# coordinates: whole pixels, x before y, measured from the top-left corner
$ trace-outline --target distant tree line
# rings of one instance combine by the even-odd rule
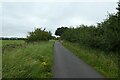
[[[56,39],[56,37],[51,35],[53,34],[49,31],[46,31],[44,27],[43,31],[41,28],[36,28],[34,31],[30,32],[28,32],[29,36],[28,34],[27,38],[23,38],[13,37],[10,38],[6,37],[0,37],[0,40],[25,40],[27,42],[36,42],[43,41],[47,41],[51,39]]]
[[[76,28],[68,28],[64,27],[66,28],[60,27],[62,28],[57,28],[56,33],[54,34],[61,36],[61,39],[67,40],[68,41],[77,43],[90,47],[92,47],[100,49],[107,51],[120,51],[120,3],[118,3],[118,8],[116,9],[119,11],[115,14],[108,14],[108,17],[107,18],[102,21],[104,22],[98,23],[97,22],[97,26],[92,25],[90,26],[85,25],[81,25]]]
[[[30,34],[27,36],[27,40],[25,41],[30,42],[36,42],[43,41],[47,41],[51,39],[52,39],[52,35],[50,31],[49,32],[44,29],[42,30],[41,28],[37,28],[33,31],[31,32],[27,32]]]
[[[11,38],[5,37],[1,37],[0,40],[26,40],[26,38],[12,37]]]

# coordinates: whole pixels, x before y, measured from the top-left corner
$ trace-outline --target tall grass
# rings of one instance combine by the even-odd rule
[[[2,65],[3,69],[2,70],[2,74],[3,78],[48,78],[53,76],[52,71],[52,69],[51,69],[53,65],[53,47],[54,41],[51,41],[47,42],[43,42],[31,44],[25,44],[21,46],[15,47],[15,48],[11,50],[9,48],[9,52],[8,49],[6,49],[7,51],[4,52],[2,56],[3,60]]]
[[[0,47],[2,47],[2,40],[0,40]]]
[[[2,40],[0,40],[0,80],[2,77]]]
[[[102,51],[89,48],[84,47],[77,44],[67,42],[63,42],[63,45],[67,48],[77,56],[82,59],[87,63],[93,67],[99,72],[105,76],[109,78],[117,78],[118,76],[118,59],[116,54],[112,53],[106,54],[106,53]]]

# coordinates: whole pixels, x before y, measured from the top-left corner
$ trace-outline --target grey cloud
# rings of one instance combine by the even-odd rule
[[[14,3],[10,2],[12,3],[3,3],[2,7],[3,15],[2,19],[3,27],[2,31],[3,35],[0,35],[1,36],[17,36],[24,37],[26,36],[28,31],[30,31],[34,30],[35,27],[44,27],[48,30],[50,30],[54,35],[54,33],[57,28],[57,27],[66,26],[73,26],[83,24],[91,25],[89,24],[95,24],[98,22],[102,21],[107,13],[107,11],[111,13],[112,11],[112,13],[116,12],[117,3],[115,2],[77,2],[79,3],[73,2],[69,2],[51,3],[46,2],[40,3]]]

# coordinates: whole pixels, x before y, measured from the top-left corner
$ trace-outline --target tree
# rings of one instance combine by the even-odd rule
[[[114,14],[108,14],[107,18],[105,19],[101,22],[96,25],[98,26],[91,25],[93,26],[81,25],[76,28],[68,28],[60,27],[62,28],[57,28],[56,32],[56,36],[57,35],[61,36],[61,40],[62,39],[72,42],[84,45],[84,46],[96,48],[107,51],[119,52],[120,50],[120,1],[118,4],[118,9],[117,7],[118,12]]]
[[[64,31],[61,35],[61,39],[62,39],[72,42],[84,45],[88,47],[92,47],[107,51],[119,51],[120,49],[120,27],[118,25],[118,16],[115,14],[109,14],[107,18],[106,19],[105,18],[103,22],[100,23],[99,22],[97,26],[91,25],[92,26],[81,25],[76,28],[66,28],[68,29]]]
[[[29,34],[29,36],[27,36],[27,42],[31,42],[40,41],[46,41],[50,39],[51,39],[51,32],[49,31],[50,32],[45,31],[45,29],[42,30],[41,28],[37,28],[33,31],[32,32],[28,32]]]
[[[62,28],[57,28],[57,29],[55,33],[55,35],[60,36],[64,33],[64,31],[68,29],[67,27],[60,27]]]
[[[117,14],[118,16],[119,21],[120,19],[120,2],[118,2],[118,8],[115,8],[118,10]]]

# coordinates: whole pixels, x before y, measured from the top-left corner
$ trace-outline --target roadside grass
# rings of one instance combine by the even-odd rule
[[[2,77],[2,40],[0,40],[0,80]]]
[[[0,40],[0,47],[2,47],[2,40]]]
[[[4,53],[6,51],[12,51],[10,50],[17,48],[15,47],[25,46],[25,44],[26,44],[24,40],[0,40],[2,42],[0,46],[1,49],[2,47],[2,53]]]
[[[118,60],[117,55],[113,54],[114,53],[109,53],[109,55],[102,51],[97,50],[89,48],[84,47],[77,44],[64,41],[63,40],[62,44],[77,56],[82,59],[87,63],[93,67],[95,69],[106,77],[109,78],[118,78],[118,69],[119,71],[118,66]]]
[[[15,48],[11,50],[5,49],[5,51],[2,55],[2,77],[5,78],[50,78],[54,75],[52,74],[53,58],[53,47],[54,41],[45,41],[47,42],[43,42],[35,43],[25,44],[21,46],[15,47]],[[18,43],[22,43],[20,42],[18,41]]]

